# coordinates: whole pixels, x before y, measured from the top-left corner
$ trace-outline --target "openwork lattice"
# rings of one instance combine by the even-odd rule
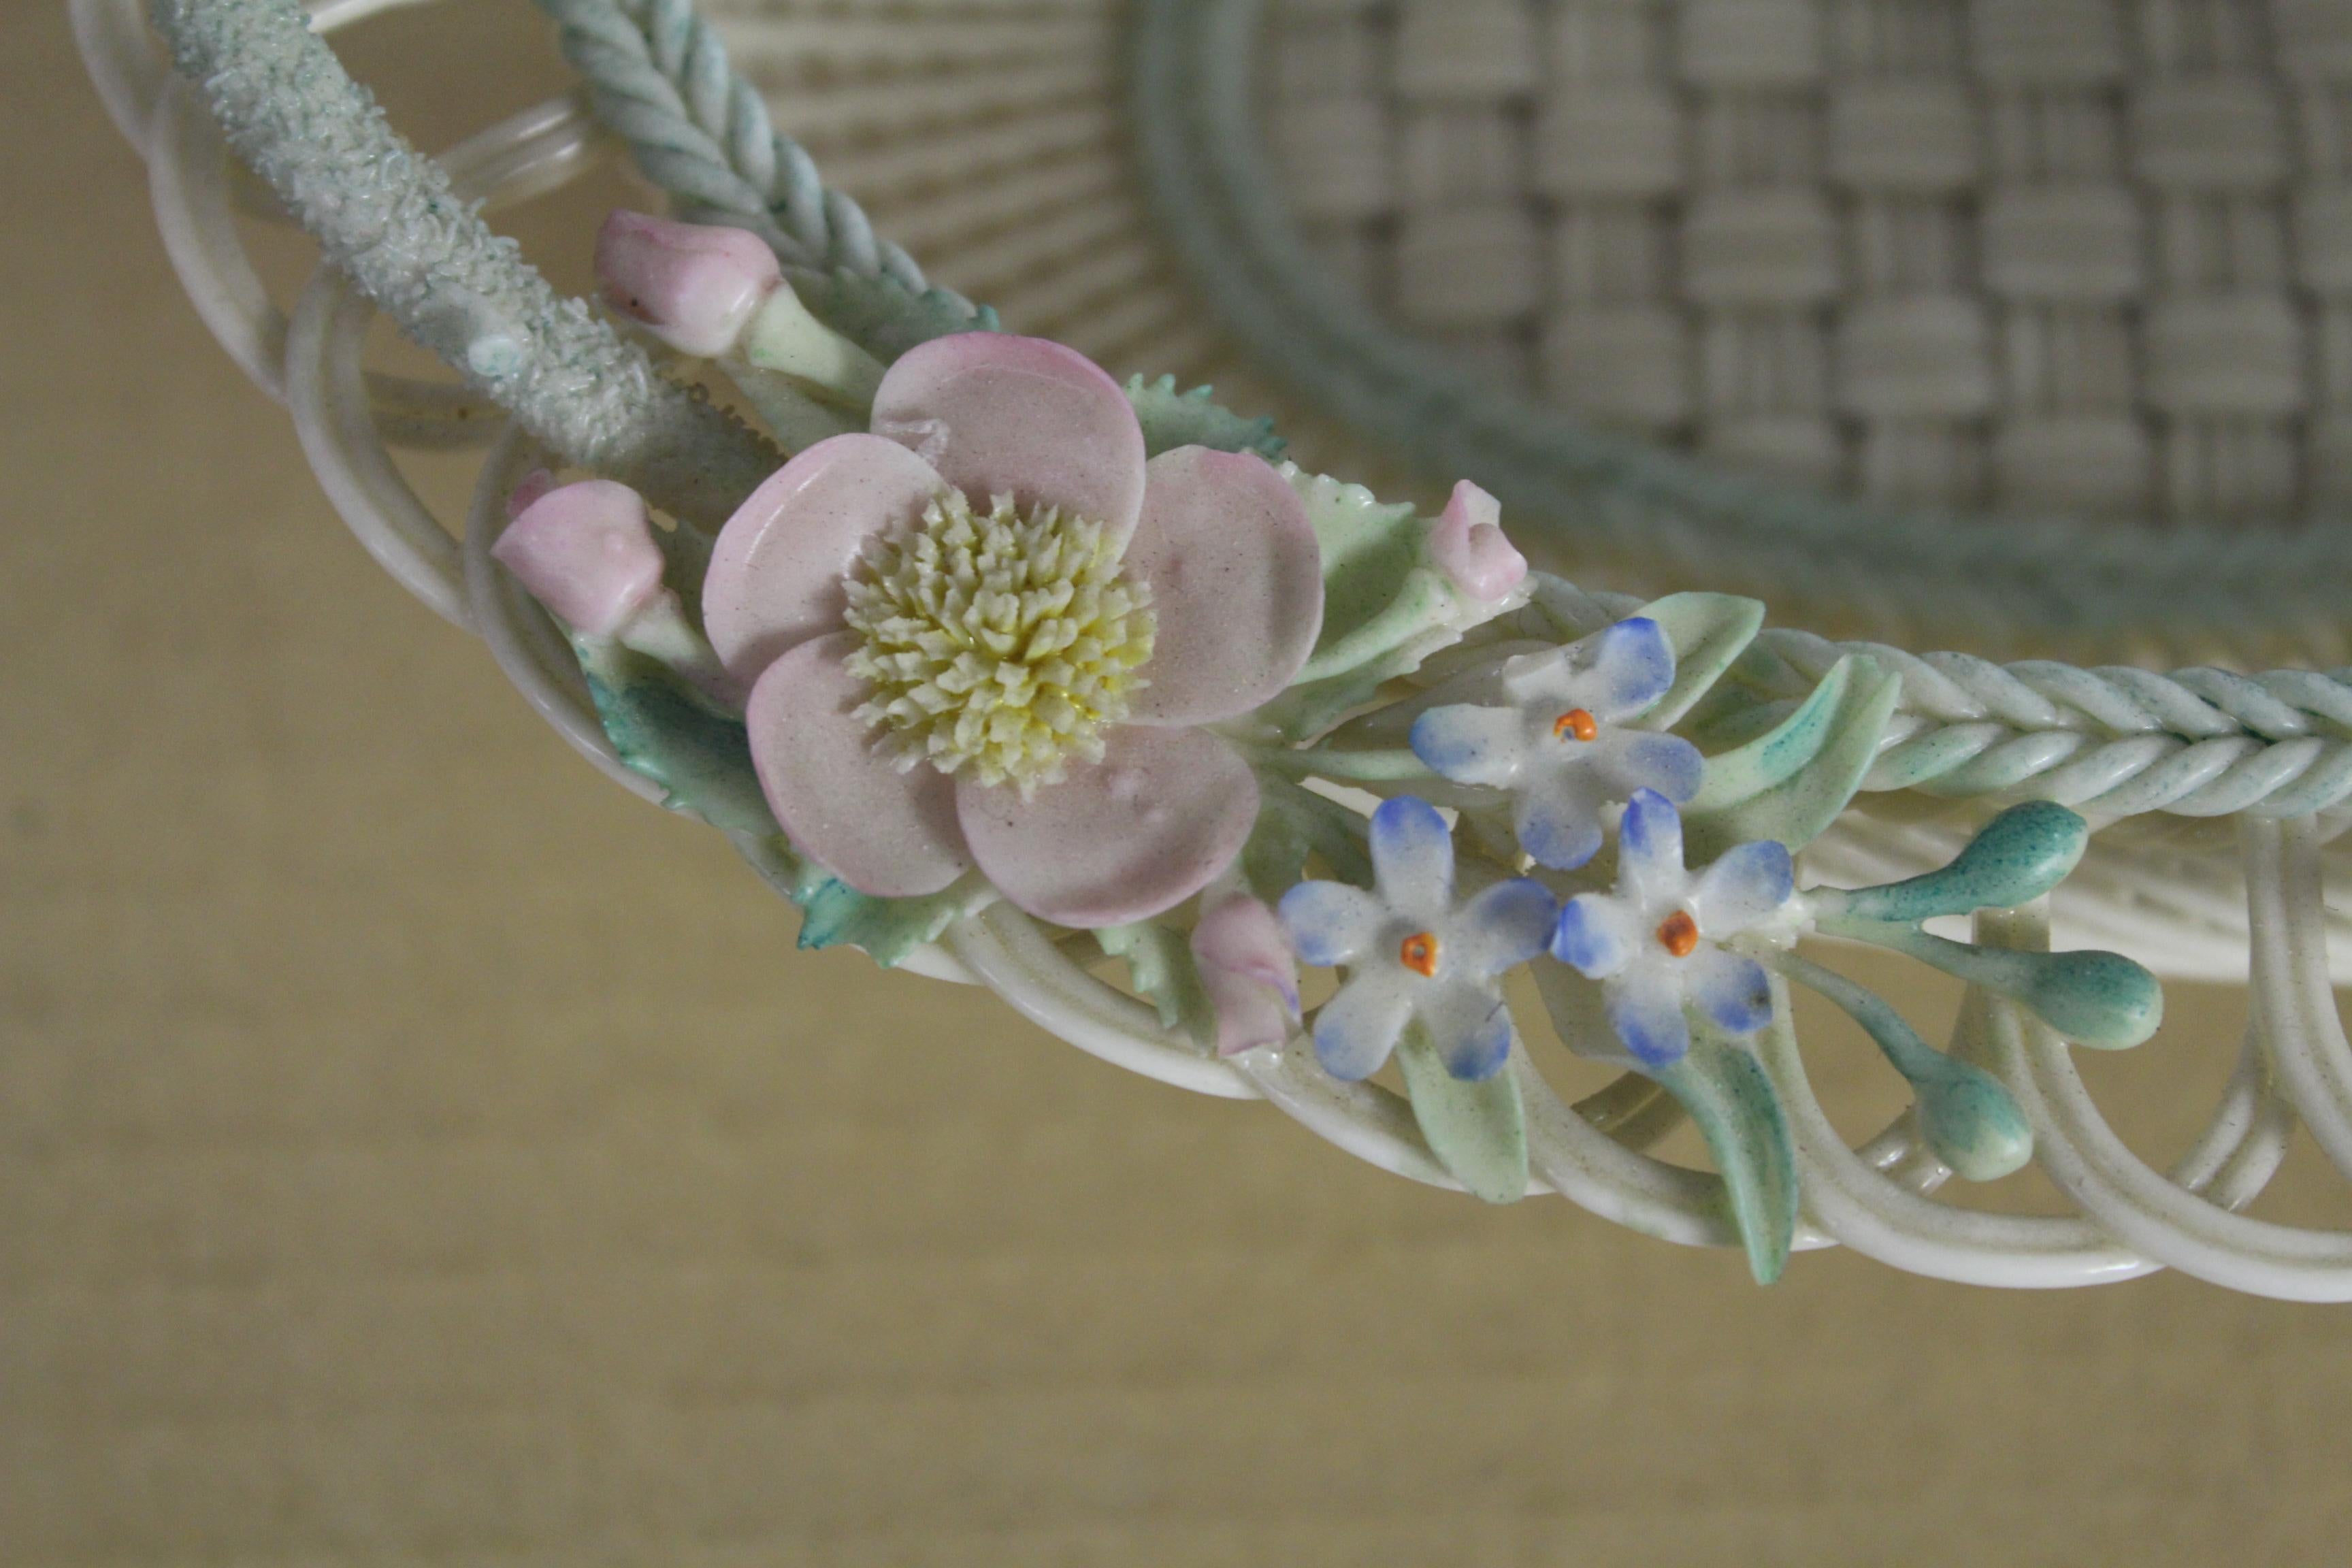
[[[2037,1159],[2081,1212],[2065,1219],[1991,1215],[1933,1201],[1953,1173],[1915,1110],[1856,1150],[1838,1137],[1811,1093],[1790,1031],[1763,1029],[1755,1054],[1785,1110],[1802,1210],[1796,1247],[1845,1243],[1908,1270],[2012,1287],[2102,1283],[2169,1266],[2240,1289],[2308,1300],[2352,1300],[2352,1236],[2285,1227],[2241,1214],[2275,1171],[2298,1121],[2339,1169],[2352,1174],[2352,1057],[2330,988],[2322,853],[2352,792],[2352,699],[2341,679],[2294,669],[2256,676],[2011,665],[1765,631],[1742,677],[1776,719],[1838,681],[1879,680],[1894,721],[1873,732],[1868,788],[1891,796],[2072,803],[2107,842],[2070,880],[2084,923],[2167,968],[2211,970],[2232,926],[2245,931],[2253,1016],[2237,1070],[2202,1139],[2166,1173],[2149,1168],[2108,1131],[2071,1064],[2067,1039],[1991,983],[1970,989],[1951,1054],[2003,1085],[2030,1125]],[[335,268],[322,268],[288,320],[269,302],[242,249],[218,138],[194,94],[165,75],[131,0],[76,0],[76,18],[92,71],[122,128],[147,156],[160,227],[190,294],[239,365],[289,409],[321,483],[361,542],[422,602],[478,637],[533,708],[616,783],[652,801],[671,794],[623,758],[593,701],[574,645],[492,556],[513,494],[549,456],[516,424],[495,436],[463,531],[446,531],[400,479],[386,446],[466,447],[498,423],[474,393],[363,374],[359,352],[373,309]],[[876,239],[857,206],[815,184],[683,5],[550,0],[613,125],[691,209],[748,201],[786,270],[924,283],[913,261]],[[999,901],[952,921],[902,961],[918,973],[987,984],[1043,1026],[1094,1054],[1198,1093],[1265,1099],[1360,1157],[1421,1181],[1463,1184],[1401,1097],[1325,1073],[1303,1039],[1223,1057],[1074,963],[1058,931]],[[1634,1077],[1571,1107],[1517,1049],[1504,1068],[1526,1111],[1527,1192],[1557,1192],[1605,1216],[1670,1240],[1722,1246],[1743,1239],[1738,1194],[1720,1177],[1663,1163],[1645,1152],[1672,1124],[1653,1085]],[[444,158],[459,194],[495,205],[548,190],[587,166],[607,142],[583,102],[567,98],[509,119]],[[1814,847],[1808,864],[1839,884],[1885,881],[1948,859],[1965,834],[1876,823],[1864,814]],[[2210,842],[2135,847],[2128,825],[2157,816],[2233,819],[2243,910],[2228,912]],[[2048,909],[2035,902],[1974,917],[1983,952],[2019,958],[2048,944]],[[1544,607],[1559,637],[1623,622],[1640,601],[1560,587]],[[782,883],[794,877],[770,840],[736,835],[747,859]],[[313,8],[322,30],[400,1],[345,0]],[[703,175],[724,163],[737,184]]]

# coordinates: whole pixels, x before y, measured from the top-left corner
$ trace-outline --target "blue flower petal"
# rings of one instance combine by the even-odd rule
[[[1530,879],[1514,879],[1489,887],[1463,907],[1456,923],[1472,973],[1486,979],[1530,960],[1544,952],[1553,934],[1558,903],[1549,890]]]
[[[1516,709],[1454,704],[1430,709],[1416,719],[1410,731],[1409,743],[1417,759],[1441,776],[1460,783],[1505,786],[1517,775],[1525,752],[1527,721]]]
[[[1653,1066],[1666,1066],[1686,1055],[1689,1044],[1688,1024],[1683,1013],[1681,987],[1676,977],[1658,963],[1637,964],[1622,976],[1604,984],[1604,1001],[1613,1027],[1629,1051],[1643,1063]]]
[[[1695,952],[1684,966],[1686,993],[1692,1004],[1718,1026],[1731,1034],[1744,1036],[1755,1033],[1769,1022],[1772,1012],[1769,987],[1765,970],[1755,960],[1710,946]]]
[[[1672,688],[1676,662],[1672,644],[1658,623],[1647,617],[1634,617],[1615,624],[1597,635],[1593,668],[1607,710],[1599,716],[1608,721],[1632,718],[1653,705]]]
[[[1538,783],[1520,796],[1515,813],[1514,832],[1520,847],[1541,866],[1560,870],[1575,869],[1590,861],[1605,841],[1597,798],[1588,790],[1576,787],[1580,781],[1555,774]]]
[[[1670,734],[1636,731],[1624,734],[1609,760],[1609,772],[1623,789],[1648,788],[1677,805],[1695,797],[1703,781],[1705,762],[1696,747],[1681,737]]]
[[[1689,894],[1689,907],[1704,935],[1717,939],[1744,930],[1779,910],[1793,893],[1793,864],[1788,849],[1778,841],[1763,840],[1738,845],[1699,873]]]
[[[1449,1044],[1439,1041],[1440,1057],[1449,1075],[1464,1081],[1481,1081],[1492,1077],[1505,1066],[1512,1041],[1511,1019],[1507,1007],[1498,1001],[1482,1022]]]
[[[1628,912],[1618,900],[1588,892],[1575,897],[1560,909],[1551,942],[1551,952],[1558,959],[1593,979],[1612,975],[1623,969],[1633,957],[1634,934]]]
[[[1283,895],[1277,910],[1278,920],[1301,960],[1311,966],[1331,967],[1353,962],[1377,936],[1384,915],[1379,900],[1367,891],[1340,883],[1318,880],[1297,883]]]
[[[1651,886],[1663,886],[1678,882],[1684,868],[1684,852],[1680,819],[1676,808],[1663,794],[1645,788],[1635,791],[1628,804],[1620,826],[1621,866],[1633,880]]]
[[[1312,1035],[1318,1061],[1335,1078],[1354,1082],[1372,1075],[1388,1060],[1411,1013],[1412,995],[1406,975],[1400,970],[1383,968],[1353,975],[1318,1012]]]
[[[1383,802],[1370,818],[1370,849],[1381,898],[1392,909],[1412,918],[1433,918],[1451,904],[1454,879],[1454,849],[1448,824],[1433,806],[1415,796],[1401,795]]]

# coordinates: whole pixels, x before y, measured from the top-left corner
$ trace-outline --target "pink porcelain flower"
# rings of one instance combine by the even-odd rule
[[[1191,950],[1217,1018],[1217,1050],[1225,1057],[1260,1047],[1284,1044],[1299,1022],[1301,1014],[1296,959],[1276,915],[1266,904],[1244,893],[1235,892],[1222,898],[1212,895],[1203,898],[1202,913],[1190,939]]]
[[[808,447],[758,489],[721,531],[703,594],[707,631],[728,672],[750,689],[747,717],[754,762],[771,806],[794,844],[856,890],[888,898],[938,892],[974,866],[1015,906],[1059,923],[1096,928],[1146,917],[1196,892],[1237,855],[1257,815],[1257,787],[1246,762],[1205,726],[1244,715],[1285,689],[1305,662],[1321,626],[1320,552],[1299,499],[1263,459],[1189,446],[1147,460],[1132,406],[1112,378],[1075,352],[1046,341],[977,332],[920,344],[892,365],[875,397],[870,434],[843,435]]]

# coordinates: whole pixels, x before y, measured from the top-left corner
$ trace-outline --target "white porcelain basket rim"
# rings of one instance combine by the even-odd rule
[[[2339,1170],[2352,1175],[2352,1054],[2331,991],[2321,851],[2330,827],[2310,815],[2241,817],[2238,857],[2249,892],[2241,929],[2255,1007],[2238,1068],[2198,1143],[2166,1173],[2148,1167],[2109,1130],[2074,1069],[2065,1043],[2028,1014],[1994,1000],[1982,1025],[1981,1053],[2029,1113],[2042,1165],[2080,1212],[2073,1217],[2000,1216],[1931,1201],[1950,1173],[1926,1152],[1906,1118],[1853,1150],[1830,1127],[1786,1030],[1767,1032],[1759,1053],[1788,1108],[1806,1206],[1798,1247],[1843,1244],[1908,1271],[1965,1282],[2035,1289],[2110,1282],[2168,1267],[2235,1289],[2302,1300],[2352,1300],[2352,1235],[2280,1226],[2242,1214],[2276,1170],[2299,1121]],[[533,461],[526,442],[458,392],[362,375],[359,346],[372,311],[332,270],[320,270],[287,321],[270,303],[240,245],[217,135],[161,68],[132,0],[72,0],[78,35],[110,110],[148,161],[159,228],[193,300],[242,369],[290,409],[313,470],[356,537],[402,585],[450,622],[479,635],[528,703],[613,781],[649,800],[660,791],[620,763],[596,721],[575,663],[553,625],[488,556],[512,483]],[[1339,1083],[1318,1070],[1303,1041],[1222,1060],[1160,1028],[1151,1011],[1074,965],[1030,919],[1000,904],[965,920],[907,967],[944,980],[984,983],[1042,1026],[1107,1060],[1199,1093],[1269,1100],[1314,1131],[1380,1167],[1443,1187],[1456,1185],[1430,1153],[1402,1100],[1374,1086]],[[1510,1062],[1527,1102],[1532,1192],[1556,1192],[1615,1223],[1686,1245],[1736,1244],[1720,1178],[1658,1161],[1644,1151],[1664,1127],[1612,1090],[1570,1108],[1520,1052]],[[2195,875],[2153,882],[2121,858],[2087,862],[2095,896],[2083,906],[2085,929],[2168,940],[2180,967],[2203,973],[2232,940],[2205,859]],[[547,190],[587,166],[598,143],[583,107],[569,97],[513,117],[452,150],[444,159],[461,190],[497,205]],[[384,431],[417,446],[476,444],[498,428],[462,540],[433,519],[391,463]],[[1822,851],[1863,877],[1930,862],[1945,847],[1929,836],[1865,822]],[[2047,915],[1979,916],[1979,940],[2030,947],[2047,942]],[[312,8],[321,30],[417,0],[333,0]],[[738,845],[760,869],[758,846]]]

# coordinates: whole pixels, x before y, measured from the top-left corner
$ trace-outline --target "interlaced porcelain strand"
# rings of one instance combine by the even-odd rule
[[[769,241],[787,267],[889,277],[918,294],[931,287],[919,266],[898,245],[878,237],[855,200],[823,184],[814,162],[797,142],[775,131],[757,89],[730,68],[724,46],[688,0],[537,0],[560,25],[564,55],[591,84],[597,117],[625,138],[646,177],[679,196],[684,215],[744,226]]]
[[[914,533],[874,545],[847,577],[847,626],[864,640],[845,667],[877,689],[857,715],[895,737],[902,771],[927,763],[950,775],[970,767],[983,784],[1016,784],[1025,795],[1063,778],[1068,761],[1097,762],[1104,756],[1103,729],[1124,721],[1155,638],[1148,586],[1121,577],[1118,551],[1101,524],[1046,506],[1022,510],[1009,496],[997,496],[986,515],[975,513],[962,491],[951,489],[928,505]]]
[[[648,358],[577,300],[562,298],[453,192],[446,171],[403,142],[289,0],[156,0],[152,12],[183,76],[197,85],[229,142],[368,299],[568,460],[621,478],[675,514],[711,524],[724,519],[776,464],[780,455],[769,442],[710,403],[656,374]]]

